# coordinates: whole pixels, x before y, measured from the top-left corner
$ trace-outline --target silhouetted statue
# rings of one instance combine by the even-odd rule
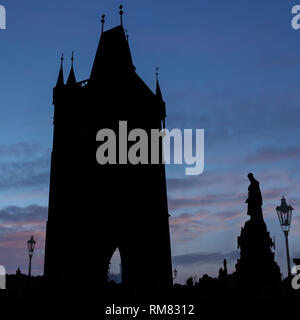
[[[250,184],[248,188],[248,198],[246,201],[247,205],[248,203],[248,207],[247,214],[252,218],[262,218],[262,208],[263,202],[261,193],[259,183],[254,177],[252,173],[248,173],[248,178],[250,182]]]
[[[266,284],[273,285],[280,283],[281,277],[280,269],[274,259],[274,252],[271,250],[274,249],[274,244],[270,236],[263,218],[262,207],[263,201],[258,181],[254,177],[252,173],[248,173],[248,177],[251,183],[248,189],[249,193],[246,203],[248,204],[247,214],[250,215],[250,220],[246,221],[245,225],[241,228],[241,233],[237,240],[240,251],[240,259],[238,259],[236,266],[236,274],[243,284],[250,287],[258,289]]]

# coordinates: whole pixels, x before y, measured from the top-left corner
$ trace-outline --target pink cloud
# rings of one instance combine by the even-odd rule
[[[288,147],[267,147],[263,148],[257,152],[257,154],[253,156],[246,159],[248,162],[253,163],[264,162],[271,163],[277,161],[285,160],[290,159],[299,159],[300,157],[300,147],[296,146],[292,146]]]
[[[37,241],[33,261],[33,274],[42,274],[43,270],[45,232],[47,208],[38,206],[19,207],[11,206],[0,210],[0,264],[4,265],[9,273],[14,273],[19,266],[24,272],[28,265],[28,261],[27,242],[32,234],[36,240]]]

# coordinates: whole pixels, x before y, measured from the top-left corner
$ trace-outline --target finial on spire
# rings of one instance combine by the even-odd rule
[[[156,68],[156,80],[158,81],[159,72],[158,72],[160,67],[158,65]]]
[[[124,12],[123,11],[123,5],[120,5],[119,10],[120,8],[120,12],[119,12],[121,20],[121,26],[123,26],[123,16]]]
[[[72,51],[71,61],[72,65],[73,68],[74,62],[74,51]]]
[[[63,62],[64,58],[64,54],[62,52],[61,59],[61,65]]]
[[[103,34],[105,20],[105,14],[103,14],[102,17],[101,21],[102,25],[102,32]]]

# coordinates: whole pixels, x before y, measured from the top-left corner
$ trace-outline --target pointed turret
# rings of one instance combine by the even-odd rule
[[[56,87],[62,87],[64,86],[64,82],[63,67],[63,63],[64,57],[63,59],[63,55],[62,53],[61,60],[61,64],[59,73],[56,85]]]
[[[71,86],[76,85],[76,79],[74,71],[74,52],[72,52],[71,63],[71,68],[69,76],[67,82],[67,86]]]

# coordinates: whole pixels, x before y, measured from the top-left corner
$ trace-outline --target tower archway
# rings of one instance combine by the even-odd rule
[[[108,269],[108,281],[113,281],[117,283],[122,283],[122,263],[120,251],[118,247],[117,247],[111,257]]]

